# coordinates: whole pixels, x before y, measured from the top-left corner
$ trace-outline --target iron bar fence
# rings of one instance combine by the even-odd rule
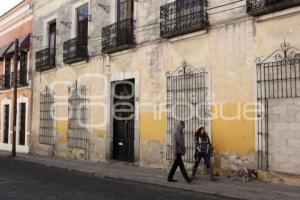
[[[204,30],[209,27],[209,23],[207,10],[208,2],[207,0],[178,0],[160,7],[160,35],[163,37],[168,38],[188,33],[200,30]]]

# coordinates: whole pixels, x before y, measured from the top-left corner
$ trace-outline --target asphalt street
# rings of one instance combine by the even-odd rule
[[[190,199],[213,200],[220,199],[225,200],[229,198],[220,197],[168,188],[147,184],[99,177],[72,171],[68,171],[61,169],[33,164],[9,159],[0,159],[0,200],[109,200],[124,200],[128,199],[147,200],[165,199],[172,200],[186,200]]]

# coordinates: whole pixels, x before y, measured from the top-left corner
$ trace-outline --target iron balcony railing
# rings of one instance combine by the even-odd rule
[[[23,68],[25,69],[21,69],[17,71],[17,86],[19,87],[23,87],[28,85],[28,72],[27,68]],[[13,83],[14,73],[13,71],[11,74],[11,87],[13,87]]]
[[[4,74],[0,75],[0,90],[4,90],[12,88],[11,87],[11,75],[10,73],[8,74]]]
[[[300,5],[300,0],[247,0],[247,10],[248,14],[253,16],[257,16],[274,12],[290,8],[296,6]]]
[[[86,37],[78,37],[64,42],[63,47],[63,59],[64,63],[69,64],[71,64],[77,62],[83,61],[88,59],[88,41]]]
[[[131,48],[135,45],[134,30],[134,25],[135,21],[132,19],[124,19],[126,20],[119,21],[115,23],[105,27],[102,30],[102,39],[103,37],[102,44],[102,51],[105,53],[110,53],[114,52]]]
[[[46,48],[46,49],[36,52],[36,71],[42,71],[54,68],[55,67],[55,63],[56,55],[55,57],[56,51],[54,48]]]
[[[207,9],[208,4],[206,0],[177,0],[177,1],[161,6],[160,11],[160,33],[161,37],[168,38],[185,34],[201,30],[205,30],[209,27],[209,23]]]
[[[10,72],[12,73],[4,74],[0,75],[0,90],[4,90],[9,89],[14,86],[13,85],[14,72]],[[20,87],[28,86],[28,76],[29,78],[28,70],[25,68],[17,71],[17,86]]]

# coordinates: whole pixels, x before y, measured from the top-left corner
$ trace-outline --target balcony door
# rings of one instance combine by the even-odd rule
[[[27,68],[28,56],[27,52],[22,51],[20,57],[20,68],[18,76],[18,84],[22,86],[28,85],[27,84],[27,73],[28,75],[27,70],[28,72]]]
[[[49,65],[51,66],[55,66],[55,62],[56,46],[56,21],[49,24],[49,36],[48,40],[49,54]]]
[[[129,41],[130,37],[133,33],[132,34],[133,29],[133,25],[132,21],[133,17],[133,7],[134,3],[133,0],[118,0],[117,5],[117,15],[116,32],[117,36],[116,34],[117,41],[116,39],[117,44],[115,45],[119,46],[123,44],[127,44]]]
[[[80,42],[81,41],[86,41],[88,36],[88,20],[89,16],[88,7],[88,3],[85,4],[77,8],[77,36]]]
[[[205,0],[177,0],[176,3],[176,23],[177,27],[175,28],[179,29],[187,27],[189,27],[196,24],[197,20],[201,19],[201,15],[205,10]]]
[[[117,21],[121,21],[127,19],[133,19],[133,4],[134,6],[133,0],[118,0],[117,5]]]
[[[10,58],[6,58],[5,61],[5,66],[4,85],[5,88],[10,88],[11,84],[10,86],[11,82],[11,60]]]

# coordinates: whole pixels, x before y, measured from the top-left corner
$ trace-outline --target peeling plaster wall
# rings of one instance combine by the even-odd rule
[[[39,124],[39,92],[47,86],[53,86],[57,96],[66,96],[68,84],[52,84],[58,81],[72,83],[79,79],[79,83],[87,84],[89,96],[101,96],[101,98],[89,100],[89,123],[100,125],[87,129],[90,140],[88,155],[90,160],[109,160],[110,150],[107,140],[111,139],[112,135],[109,131],[108,118],[110,110],[93,104],[102,103],[109,106],[110,80],[115,74],[139,73],[139,95],[138,99],[139,111],[137,123],[139,128],[139,150],[137,164],[155,167],[166,167],[165,154],[166,124],[166,111],[162,105],[166,100],[166,73],[177,69],[184,59],[195,68],[205,67],[210,75],[209,84],[211,111],[216,118],[212,118],[210,131],[216,151],[219,156],[215,158],[216,167],[231,168],[241,161],[243,165],[256,167],[256,131],[255,112],[252,105],[256,102],[256,57],[270,54],[283,40],[283,35],[295,42],[295,46],[300,46],[296,33],[299,28],[299,13],[289,14],[272,19],[261,21],[247,15],[244,1],[224,7],[210,10],[210,20],[211,26],[207,33],[203,32],[198,32],[171,39],[162,39],[159,35],[159,7],[172,1],[162,0],[164,1],[155,0],[151,1],[135,1],[136,31],[136,48],[114,53],[108,56],[101,55],[101,41],[93,40],[89,44],[89,52],[92,57],[88,63],[80,63],[70,66],[62,64],[62,46],[58,47],[57,55],[58,59],[58,69],[35,74],[34,101],[34,116],[33,132],[35,136],[34,152],[38,153],[51,154],[53,148],[38,144]],[[75,1],[52,1],[45,6],[35,11],[35,35],[41,35],[42,20],[56,13],[59,20],[69,20],[71,6]],[[57,144],[54,148],[56,155],[80,158],[81,152],[67,149],[67,106],[57,106],[57,115],[63,119],[56,121]],[[90,35],[99,35],[102,27],[115,22],[115,5],[113,1],[97,1],[109,5],[111,11],[107,12],[96,6],[96,1],[90,0],[92,5],[92,22],[89,23]],[[59,23],[59,34],[57,44],[69,39],[69,30]],[[83,75],[105,76],[106,81],[102,81],[98,78],[79,78]],[[210,8],[220,5],[220,1],[212,0],[208,2]],[[67,99],[59,99],[58,102],[66,104]],[[235,7],[239,8],[224,12],[220,11]],[[42,41],[35,41],[34,45],[38,47]],[[36,6],[41,5],[47,1],[38,1]],[[233,2],[233,0],[226,0],[221,3]],[[247,112],[247,116],[242,115],[243,111]],[[225,118],[219,116],[224,114]]]

